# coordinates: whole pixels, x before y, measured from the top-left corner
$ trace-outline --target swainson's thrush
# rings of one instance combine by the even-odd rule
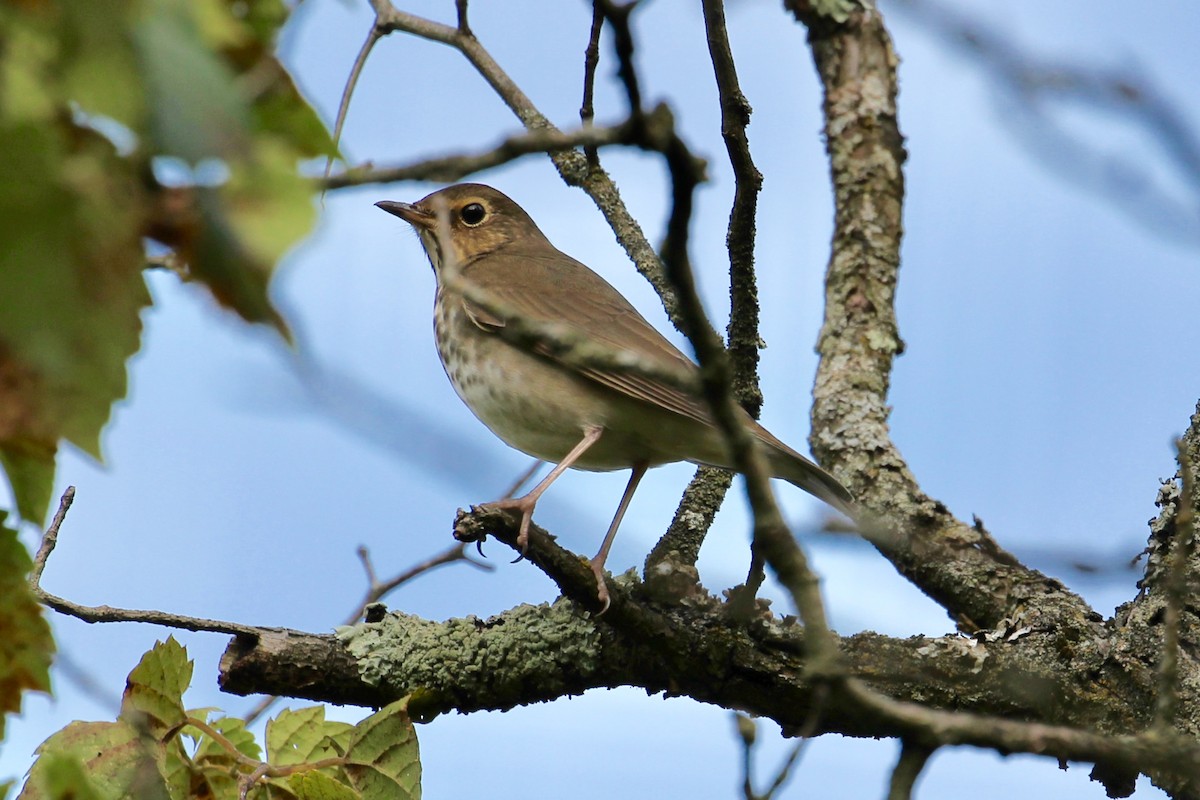
[[[609,603],[602,567],[636,485],[648,467],[681,461],[729,468],[728,450],[703,398],[638,372],[577,367],[548,353],[527,350],[496,335],[506,321],[446,285],[447,266],[456,266],[456,275],[503,308],[525,320],[557,324],[616,352],[629,351],[641,361],[670,369],[696,371],[696,365],[653,328],[619,292],[588,267],[556,249],[522,208],[498,190],[479,184],[461,184],[442,189],[413,204],[381,200],[376,206],[410,223],[418,233],[438,280],[434,316],[437,348],[447,374],[459,396],[486,426],[513,448],[558,465],[526,495],[489,504],[523,512],[518,542],[523,550],[537,499],[567,467],[599,471],[629,468],[633,471],[612,523],[591,566],[597,578],[601,603]],[[835,478],[782,442],[747,415],[744,421],[763,445],[771,472],[848,514],[852,496]]]

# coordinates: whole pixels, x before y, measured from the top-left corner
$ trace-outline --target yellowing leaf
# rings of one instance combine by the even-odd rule
[[[98,800],[170,800],[163,771],[165,748],[134,725],[122,721],[112,722],[75,722],[50,737],[38,749],[38,757],[17,800],[50,800],[57,798],[89,797]],[[82,768],[78,772],[69,764],[72,760]]]
[[[139,349],[140,311],[150,300],[141,274],[142,254],[136,203],[141,191],[131,165],[118,158],[111,144],[95,133],[61,120],[55,125],[16,124],[0,131],[6,146],[6,168],[0,175],[0,291],[0,439],[0,455],[24,518],[41,522],[46,510],[58,441],[64,437],[95,457],[100,456],[99,435],[114,402],[126,394],[126,359]],[[128,198],[128,204],[113,203],[113,197]]]
[[[339,782],[334,778],[318,771],[307,771],[291,775],[287,781],[287,786],[296,796],[297,800],[360,800],[364,796],[354,789]]]
[[[4,714],[20,710],[22,693],[28,690],[49,691],[49,668],[54,650],[54,643],[49,627],[42,614],[42,607],[33,596],[26,581],[32,562],[16,533],[4,524],[4,514],[0,511],[0,738],[4,731]]]
[[[345,768],[353,786],[361,793],[364,800],[388,799],[419,800],[421,793],[421,771],[417,739],[412,722],[407,713],[408,699],[404,698],[381,709],[355,726]]]

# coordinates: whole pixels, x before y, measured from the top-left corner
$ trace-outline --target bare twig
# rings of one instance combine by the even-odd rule
[[[463,561],[478,569],[491,572],[494,568],[490,565],[477,562],[466,556],[465,545],[459,543],[411,567],[384,581],[377,580],[368,549],[364,545],[356,549],[368,581],[368,587],[363,600],[343,624],[350,625],[360,620],[367,606],[380,601],[389,593],[404,584],[436,568],[457,562]]]
[[[887,800],[910,800],[916,782],[935,749],[911,739],[904,739],[901,744],[901,750],[897,763],[892,772]]]
[[[964,712],[932,709],[916,703],[896,700],[870,690],[860,680],[849,678],[842,685],[846,699],[857,704],[864,713],[879,714],[881,722],[901,728],[903,733],[922,741],[935,741],[942,745],[968,744],[1008,752],[1022,752],[1053,755],[1061,760],[1123,765],[1135,770],[1155,769],[1179,776],[1191,776],[1194,790],[1195,776],[1200,775],[1200,747],[1193,738],[1174,731],[1149,731],[1141,734],[1112,736],[1071,727],[1013,720]]]
[[[740,87],[725,23],[724,0],[704,0],[703,7],[709,50],[720,98],[723,137],[734,174],[735,188],[726,241],[730,260],[730,320],[727,332],[734,391],[738,401],[757,419],[763,400],[758,377],[759,350],[762,345],[759,329],[759,308],[754,260],[757,204],[763,178],[752,160],[746,130],[750,120],[751,108]]]
[[[361,75],[362,70],[371,51],[382,35],[376,26],[372,26],[355,59],[351,71],[344,86],[338,109],[333,132],[333,141],[335,148],[339,145],[343,128],[348,112],[351,97]],[[329,182],[335,157],[331,155],[327,160],[324,175],[324,188],[331,188]]]
[[[41,586],[41,580],[48,558],[55,548],[60,530],[75,495],[75,487],[69,486],[64,493],[57,512],[43,536],[30,573],[29,582],[32,591],[39,601],[58,612],[92,623],[101,622],[140,622],[160,625],[177,629],[257,636],[263,632],[278,629],[188,616],[153,610],[139,610],[118,608],[107,606],[84,606],[45,591]]]
[[[35,555],[28,579],[31,588],[36,592],[40,591],[40,583],[48,558],[56,547],[60,529],[71,506],[75,497],[76,491],[75,486],[68,486],[61,497],[59,506],[49,526],[43,536],[38,550]]]
[[[762,176],[753,163],[746,132],[752,109],[741,91],[725,23],[724,0],[704,0],[702,5],[709,50],[720,98],[723,137],[735,179],[735,187],[726,240],[730,265],[730,317],[727,329],[728,350],[731,363],[731,384],[736,399],[753,417],[758,418],[763,400],[758,374],[759,350],[762,344],[759,328],[759,308],[754,261],[757,202],[762,183]],[[764,577],[762,556],[758,547],[752,545],[750,567],[742,591],[744,600],[755,597]]]
[[[754,516],[754,542],[791,595],[808,632],[812,658],[808,665],[815,675],[833,675],[838,671],[837,643],[829,631],[816,577],[808,567],[807,559],[789,530],[772,493],[766,459],[739,415],[741,410],[732,394],[729,361],[723,343],[708,321],[695,286],[688,251],[688,232],[695,188],[703,177],[703,169],[672,128],[660,146],[672,178],[672,204],[663,251],[663,262],[678,299],[682,330],[693,346],[700,365],[701,388],[712,410],[714,420],[728,442],[734,467],[746,477],[747,491]]]
[[[745,800],[770,800],[784,786],[811,739],[802,738],[793,745],[768,788],[761,794],[754,789],[754,773],[753,754],[757,739],[757,725],[751,717],[735,711],[735,720],[742,746],[742,766],[743,774],[742,789]]]
[[[735,176],[735,193],[727,237],[730,260],[730,320],[728,330],[728,350],[732,368],[731,381],[737,401],[756,418],[763,402],[757,372],[761,340],[758,330],[759,310],[753,259],[757,198],[762,179],[751,158],[745,133],[750,111],[749,105],[741,93],[725,27],[722,0],[705,0],[703,6],[711,58],[721,99],[723,133]],[[684,563],[694,564],[704,537],[730,483],[730,476],[701,470],[688,488],[669,528],[646,560],[647,573],[669,553]],[[705,519],[702,529],[692,523]],[[755,581],[748,577],[747,588]]]
[[[349,169],[340,174],[325,178],[322,183],[323,188],[336,189],[367,184],[403,181],[426,181],[453,182],[475,173],[502,165],[529,154],[570,151],[581,146],[593,148],[610,145],[633,145],[633,132],[631,124],[627,121],[616,125],[604,127],[588,126],[576,131],[541,130],[509,137],[491,149],[476,153],[464,153],[429,159],[405,166],[382,168],[369,167]]]
[[[468,0],[455,0],[457,23],[457,29],[459,33],[464,36],[471,37],[474,35],[470,28],[468,20]]]
[[[594,6],[609,23],[613,31],[614,51],[618,61],[618,77],[625,89],[630,115],[636,117],[642,113],[642,102],[639,79],[633,62],[634,42],[630,25],[630,17],[639,5],[638,0],[633,0],[622,5],[608,0],[594,0]]]
[[[593,0],[593,12],[588,44],[585,50],[584,65],[583,93],[580,111],[581,123],[586,129],[594,124],[594,92],[595,78],[599,60],[599,44],[603,26],[604,17],[600,0]],[[599,167],[598,152],[594,146],[585,146],[584,151],[590,167]]]
[[[506,499],[514,497],[521,488],[535,475],[545,462],[539,459],[535,459],[528,469],[521,474],[509,487],[501,496],[501,499]]]
[[[711,467],[700,467],[682,495],[673,518],[667,530],[648,555],[645,564],[646,581],[651,581],[659,566],[670,560],[671,564],[694,565],[698,559],[700,548],[732,482],[733,472]]]

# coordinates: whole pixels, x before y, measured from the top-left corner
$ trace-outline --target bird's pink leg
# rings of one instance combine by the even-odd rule
[[[590,566],[597,580],[598,588],[598,598],[602,605],[599,614],[603,614],[608,608],[610,604],[610,598],[604,575],[604,565],[614,540],[617,531],[630,502],[633,494],[642,478],[647,470],[647,464],[638,464],[633,467],[630,478],[625,489],[616,512],[598,552],[590,561]]]
[[[596,425],[585,429],[583,438],[535,487],[526,494],[518,498],[507,498],[482,505],[497,509],[521,511],[522,516],[516,545],[523,555],[527,548],[529,528],[536,503],[549,486],[579,459],[601,436],[604,429]]]

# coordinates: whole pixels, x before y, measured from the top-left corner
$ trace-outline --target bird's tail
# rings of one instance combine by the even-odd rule
[[[756,426],[755,434],[767,445],[768,460],[774,477],[781,478],[825,502],[852,519],[857,516],[852,494],[834,476],[778,439],[763,427]]]

